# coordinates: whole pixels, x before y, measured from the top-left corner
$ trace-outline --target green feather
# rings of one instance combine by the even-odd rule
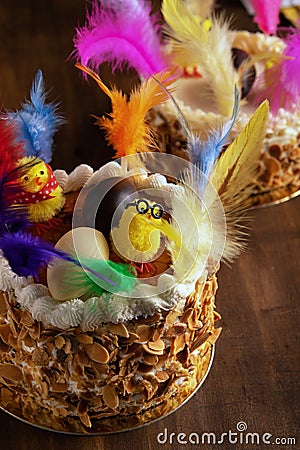
[[[100,296],[104,293],[108,292],[112,293],[125,292],[130,292],[133,288],[136,282],[136,273],[134,269],[131,265],[113,262],[109,260],[105,261],[92,258],[80,258],[79,262],[82,266],[82,270],[75,270],[72,275],[72,279],[66,279],[66,283],[71,285],[80,287],[80,291],[84,293],[81,297],[86,299],[95,296]],[[106,282],[102,277],[106,277],[109,281]]]

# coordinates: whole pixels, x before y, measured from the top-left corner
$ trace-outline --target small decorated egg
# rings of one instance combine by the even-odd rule
[[[81,261],[81,258],[85,259],[92,258],[100,260],[109,260],[109,248],[106,239],[102,233],[92,228],[84,227],[80,227],[69,231],[59,239],[55,247],[75,257]],[[60,301],[64,301],[73,298],[81,297],[85,295],[85,287],[76,282],[76,277],[78,277],[83,270],[81,267],[69,262],[61,260],[54,264],[49,266],[47,270],[47,281],[49,290],[53,298]]]

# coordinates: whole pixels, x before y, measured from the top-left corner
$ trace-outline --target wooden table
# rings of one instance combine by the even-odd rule
[[[247,250],[231,268],[222,266],[219,276],[220,288],[217,297],[217,309],[222,315],[223,332],[216,346],[216,355],[211,371],[203,387],[186,405],[170,416],[145,428],[117,435],[90,437],[76,437],[42,431],[24,424],[0,411],[0,448],[7,450],[76,450],[161,449],[197,448],[197,445],[179,443],[189,438],[195,443],[196,433],[201,439],[202,433],[215,433],[219,440],[222,433],[236,432],[238,422],[245,422],[250,433],[258,433],[261,440],[264,433],[271,433],[270,443],[277,438],[297,438],[299,414],[299,310],[300,198],[276,206],[252,211],[252,235]],[[85,12],[85,2],[80,0],[18,1],[0,0],[0,99],[5,107],[15,109],[28,93],[32,78],[39,67],[43,69],[47,85],[54,88],[49,97],[59,100],[68,122],[56,136],[56,152],[52,165],[70,170],[82,161],[96,167],[110,159],[110,153],[102,150],[103,140],[90,115],[108,111],[108,100],[91,84],[83,84],[72,62],[66,60],[72,50],[73,30],[77,23],[82,23]],[[266,445],[235,445],[228,442],[220,445],[207,444],[199,447],[207,449],[218,448],[271,448]],[[247,22],[247,18],[237,2],[231,2],[232,10]],[[282,445],[273,447],[282,449],[297,448],[297,445]],[[128,86],[128,77],[119,77],[118,82]]]

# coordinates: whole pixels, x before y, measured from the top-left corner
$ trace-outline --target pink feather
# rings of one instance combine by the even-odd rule
[[[282,0],[251,0],[251,4],[255,12],[254,21],[264,33],[269,34],[275,34],[276,32],[277,26],[279,22],[279,11]]]
[[[295,106],[299,108],[300,98],[300,30],[295,30],[286,38],[286,46],[283,52],[281,61],[275,64],[260,75],[256,81],[256,85],[254,89],[258,89],[255,98],[255,103],[260,104],[266,97],[270,103],[270,110],[276,115],[280,107],[291,111]]]
[[[91,14],[87,14],[87,20],[84,26],[76,29],[76,33],[74,39],[75,55],[78,61],[96,71],[103,62],[111,62],[113,69],[121,69],[125,66],[133,68],[141,75],[148,76],[155,74],[165,69],[167,65],[162,53],[162,48],[160,40],[160,34],[156,16],[151,15],[151,4],[143,0],[93,0]]]

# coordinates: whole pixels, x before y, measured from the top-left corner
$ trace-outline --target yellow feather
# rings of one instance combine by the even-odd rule
[[[242,223],[244,218],[243,213],[250,202],[250,197],[253,187],[249,184],[259,164],[259,160],[268,121],[269,106],[267,101],[264,101],[252,116],[247,124],[237,138],[236,138],[220,157],[215,166],[212,174],[210,180],[220,197],[225,211],[227,231],[223,258],[228,261],[232,261],[244,248],[247,235],[246,228]]]
[[[112,112],[109,117],[97,118],[97,123],[106,130],[108,142],[112,145],[116,151],[115,157],[121,157],[134,154],[140,152],[150,151],[150,145],[153,145],[153,141],[150,128],[147,124],[145,119],[148,111],[153,107],[167,100],[168,96],[161,88],[157,82],[152,78],[143,81],[140,86],[132,90],[129,100],[127,100],[126,96],[115,88],[109,89],[95,72],[79,64],[75,66],[91,76],[105,93],[110,97],[112,104]],[[170,73],[162,73],[155,76],[166,88],[171,82]]]
[[[165,30],[167,34],[171,39],[173,61],[181,67],[188,66],[196,66],[200,68],[202,74],[208,82],[219,111],[225,117],[230,116],[233,108],[234,90],[234,86],[238,84],[238,74],[235,70],[232,61],[232,47],[233,35],[229,31],[228,21],[224,19],[212,16],[208,17],[211,24],[210,30],[205,25],[206,21],[199,25],[197,18],[193,15],[182,1],[178,0],[163,0],[162,7],[162,12],[167,25]]]
[[[249,195],[249,191],[244,191],[251,180],[258,165],[261,151],[268,121],[269,107],[267,101],[264,101],[258,108],[242,131],[220,157],[215,166],[211,177],[211,181],[221,198],[225,206],[230,204],[230,208],[235,208],[245,204],[245,200]]]

